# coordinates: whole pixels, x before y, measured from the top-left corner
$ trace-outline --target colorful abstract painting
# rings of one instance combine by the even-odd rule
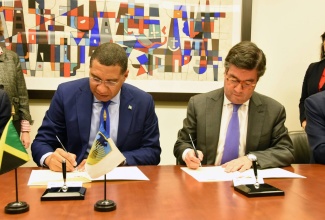
[[[114,42],[120,44],[125,50],[129,57],[129,80],[210,81],[217,81],[223,77],[223,61],[229,49],[240,40],[240,24],[236,18],[241,11],[240,1],[230,0],[130,0],[91,0],[87,1],[79,0],[0,0],[0,16],[4,30],[4,35],[1,40],[1,44],[18,53],[26,79],[30,77],[39,78],[80,78],[89,76],[89,58],[96,47],[102,42]]]

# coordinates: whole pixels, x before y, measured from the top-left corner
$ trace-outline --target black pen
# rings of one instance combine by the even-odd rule
[[[191,135],[189,134],[190,139],[192,144],[193,149],[197,158],[199,158],[199,156],[196,148],[192,139]],[[202,166],[200,161],[200,168]]]
[[[65,152],[69,153],[64,146],[61,141],[56,134],[56,137],[62,148]],[[76,166],[73,167],[76,168]]]
[[[61,141],[56,134],[56,137],[57,139],[64,151],[68,153],[68,152],[64,146]]]
[[[257,164],[256,160],[254,160],[252,161],[253,165],[254,174],[256,179],[256,183],[254,185],[257,190],[259,187],[258,177],[257,168]]]
[[[64,184],[62,187],[62,191],[65,192],[67,192],[68,188],[66,184],[66,161],[64,158],[62,161],[62,169]]]

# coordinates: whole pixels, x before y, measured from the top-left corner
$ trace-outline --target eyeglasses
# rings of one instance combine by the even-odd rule
[[[251,87],[255,87],[256,85],[256,83],[254,83],[251,81],[240,81],[237,79],[233,77],[226,77],[227,81],[235,87],[237,87],[240,83],[242,87],[242,89],[245,89]]]
[[[92,76],[90,76],[90,78],[94,84],[95,83],[96,85],[100,85],[101,83],[105,83],[104,84],[106,87],[115,86],[117,85],[118,81],[108,80],[107,81],[99,79],[99,78]]]

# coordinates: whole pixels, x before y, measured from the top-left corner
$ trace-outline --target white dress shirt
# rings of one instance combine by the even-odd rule
[[[225,140],[228,126],[230,120],[232,115],[233,110],[233,106],[231,102],[229,101],[225,95],[224,96],[224,100],[222,114],[220,128],[219,140],[217,150],[215,165],[221,165],[222,156],[223,156]],[[247,128],[248,122],[248,110],[249,100],[242,104],[238,110],[239,125],[240,129],[240,134],[239,157],[245,155],[246,143]]]

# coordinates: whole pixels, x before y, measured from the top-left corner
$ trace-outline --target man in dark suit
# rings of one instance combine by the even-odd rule
[[[240,42],[230,50],[225,60],[224,87],[204,94],[201,94],[191,97],[188,104],[187,115],[183,122],[183,128],[179,131],[177,140],[174,147],[174,154],[179,164],[185,164],[190,168],[195,169],[199,167],[200,163],[204,165],[222,165],[226,172],[243,171],[251,168],[253,160],[257,160],[258,164],[261,168],[289,166],[294,160],[292,142],[288,134],[287,129],[284,124],[286,117],[284,106],[272,99],[254,91],[256,85],[259,79],[265,72],[266,60],[264,53],[253,42]],[[233,113],[233,109],[235,105],[239,106],[237,120],[239,135],[234,150],[229,149],[229,145],[225,144],[227,140],[226,136],[227,132],[228,124]],[[235,152],[231,160],[223,161],[224,152],[231,153]],[[197,149],[198,156],[192,148],[190,134]],[[228,134],[233,135],[234,131],[230,130]]]
[[[0,87],[0,138],[5,127],[11,116],[11,103],[9,99],[9,97],[5,91],[3,89],[1,84]]]
[[[307,134],[310,147],[312,152],[311,161],[312,163],[316,163],[325,164],[325,91],[323,91],[310,96],[305,100],[305,111],[307,122],[305,130]]]
[[[126,159],[124,165],[155,165],[159,164],[161,151],[159,139],[159,135],[158,120],[155,112],[153,99],[149,94],[131,85],[124,83],[128,75],[127,65],[128,58],[123,48],[116,44],[112,43],[103,43],[93,53],[90,60],[90,73],[89,78],[85,78],[61,84],[55,93],[49,108],[39,129],[31,148],[34,161],[40,166],[46,166],[55,171],[61,171],[61,162],[64,157],[67,161],[67,170],[72,171],[76,165],[78,170],[83,170],[85,162],[92,144],[98,131],[99,125],[100,112],[104,102],[111,101],[108,109],[110,118],[110,136]],[[65,152],[61,147],[59,142],[56,137],[57,135],[69,153]]]

